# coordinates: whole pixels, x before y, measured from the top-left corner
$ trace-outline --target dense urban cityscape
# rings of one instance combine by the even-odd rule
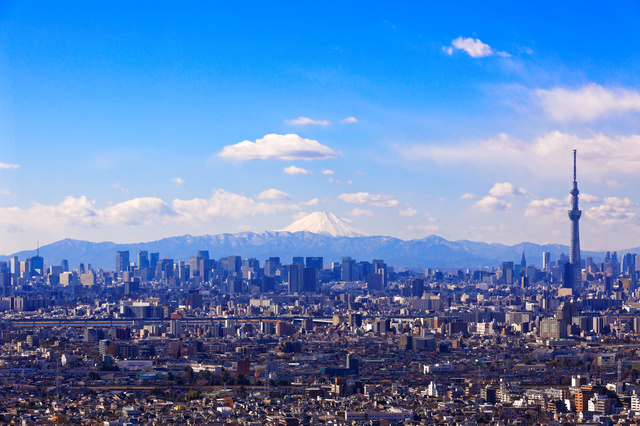
[[[213,260],[205,249],[183,261],[160,257],[161,253],[116,251],[114,271],[96,270],[83,264],[71,269],[67,261],[49,267],[39,254],[22,261],[15,256],[0,265],[2,322],[0,419],[5,423],[128,424],[447,424],[633,424],[640,419],[640,352],[640,256],[632,254],[607,253],[603,263],[580,257],[576,151],[570,217],[572,225],[570,255],[554,260],[545,251],[539,268],[522,254],[520,262],[506,261],[492,270],[451,270],[397,271],[381,259],[362,262],[345,255],[341,261],[328,263],[321,257],[293,257],[290,263],[274,256],[262,261],[235,255]]]
[[[640,425],[640,1],[608,2],[306,2],[250,0],[223,2],[1,0],[0,5],[0,425],[124,425],[365,426],[394,425],[499,426]]]

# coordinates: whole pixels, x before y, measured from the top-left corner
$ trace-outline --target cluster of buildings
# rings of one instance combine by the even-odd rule
[[[22,262],[15,257],[0,265],[3,296],[0,300],[0,422],[6,424],[244,424],[248,425],[445,424],[459,425],[594,424],[637,424],[640,420],[640,263],[634,254],[608,254],[600,264],[580,257],[578,194],[575,165],[570,218],[572,225],[570,254],[553,261],[545,252],[541,269],[527,263],[524,253],[519,263],[509,261],[491,270],[447,270],[397,271],[382,260],[358,261],[349,257],[329,264],[319,257],[294,257],[289,264],[274,256],[263,261],[233,255],[213,260],[204,249],[186,261],[160,258],[160,254],[140,251],[133,262],[128,251],[116,251],[114,271],[94,270],[89,265],[70,270],[67,262],[47,267],[39,254]]]

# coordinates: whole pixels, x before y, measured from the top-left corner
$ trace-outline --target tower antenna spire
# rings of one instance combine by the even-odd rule
[[[577,184],[576,159],[577,150],[573,149],[573,187],[570,192],[571,196],[571,208],[568,213],[571,223],[570,252],[570,274],[564,284],[565,287],[575,290],[581,289],[582,281],[582,276],[579,231],[579,220],[581,216],[581,210],[579,210],[579,192]]]

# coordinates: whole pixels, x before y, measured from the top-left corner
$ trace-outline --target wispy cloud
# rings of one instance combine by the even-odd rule
[[[348,117],[340,121],[340,123],[345,124],[353,124],[358,123],[358,120],[354,117]]]
[[[358,217],[371,217],[374,215],[372,211],[367,209],[354,208],[350,213],[350,215]]]
[[[332,170],[327,169],[323,169],[321,172],[321,174],[326,175],[333,175],[335,172]]]
[[[11,164],[2,162],[0,162],[0,169],[15,169],[20,168],[20,166],[15,164]]]
[[[435,233],[439,232],[439,227],[436,225],[432,224],[428,224],[426,225],[409,225],[407,226],[407,230],[411,232],[424,232]]]
[[[277,189],[272,188],[267,190],[263,191],[256,196],[257,199],[262,200],[286,200],[291,199],[291,196],[285,192]]]
[[[305,139],[295,134],[277,135],[279,134],[269,134],[253,142],[246,140],[233,145],[225,146],[218,156],[228,159],[238,160],[267,159],[276,159],[285,161],[306,160],[320,160],[325,159],[334,158],[338,155],[333,149],[321,144],[315,140]]]
[[[461,36],[451,41],[451,46],[446,46],[442,48],[447,54],[451,55],[456,51],[463,51],[473,58],[479,58],[497,55],[497,56],[508,57],[512,56],[509,53],[495,50],[478,39],[470,38],[464,38]]]
[[[560,122],[573,121],[586,122],[613,115],[640,111],[640,92],[621,88],[614,88],[608,89],[596,84],[591,84],[575,89],[560,87],[549,89],[538,89],[533,92],[534,98],[544,111],[552,120]]]
[[[291,166],[284,168],[283,172],[286,174],[291,175],[308,175],[313,173],[312,171],[292,165]]]
[[[471,193],[466,193],[462,195],[461,194],[460,199],[474,199],[475,197],[475,195]]]
[[[404,159],[412,161],[429,160],[445,165],[460,163],[485,165],[491,167],[498,165],[509,167],[518,167],[528,170],[534,175],[567,175],[568,164],[572,164],[572,151],[577,148],[579,175],[608,181],[610,174],[618,176],[623,175],[636,176],[640,175],[640,135],[625,135],[608,136],[598,132],[586,138],[554,130],[537,138],[530,142],[521,141],[506,134],[500,134],[492,139],[449,145],[417,145],[399,148],[399,153]]]
[[[129,191],[128,189],[124,187],[119,183],[116,183],[110,186],[115,189],[124,193],[128,193]]]
[[[317,120],[306,117],[301,116],[297,118],[285,120],[286,124],[298,126],[315,125],[326,126],[330,125],[330,121],[326,120]]]
[[[412,207],[409,207],[407,208],[398,212],[399,216],[404,217],[412,217],[417,215],[418,213],[417,209],[416,209]]]
[[[395,207],[400,203],[390,195],[380,193],[374,194],[366,192],[359,192],[357,193],[344,193],[338,196],[338,199],[348,203],[365,205],[369,205],[381,207]]]
[[[174,183],[176,187],[183,187],[187,184],[186,183],[182,178],[178,177],[171,178]]]

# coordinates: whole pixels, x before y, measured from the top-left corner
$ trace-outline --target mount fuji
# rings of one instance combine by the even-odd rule
[[[301,232],[306,231],[317,234],[335,237],[364,237],[365,235],[359,232],[344,220],[329,212],[314,212],[294,222],[280,231],[285,232]]]

